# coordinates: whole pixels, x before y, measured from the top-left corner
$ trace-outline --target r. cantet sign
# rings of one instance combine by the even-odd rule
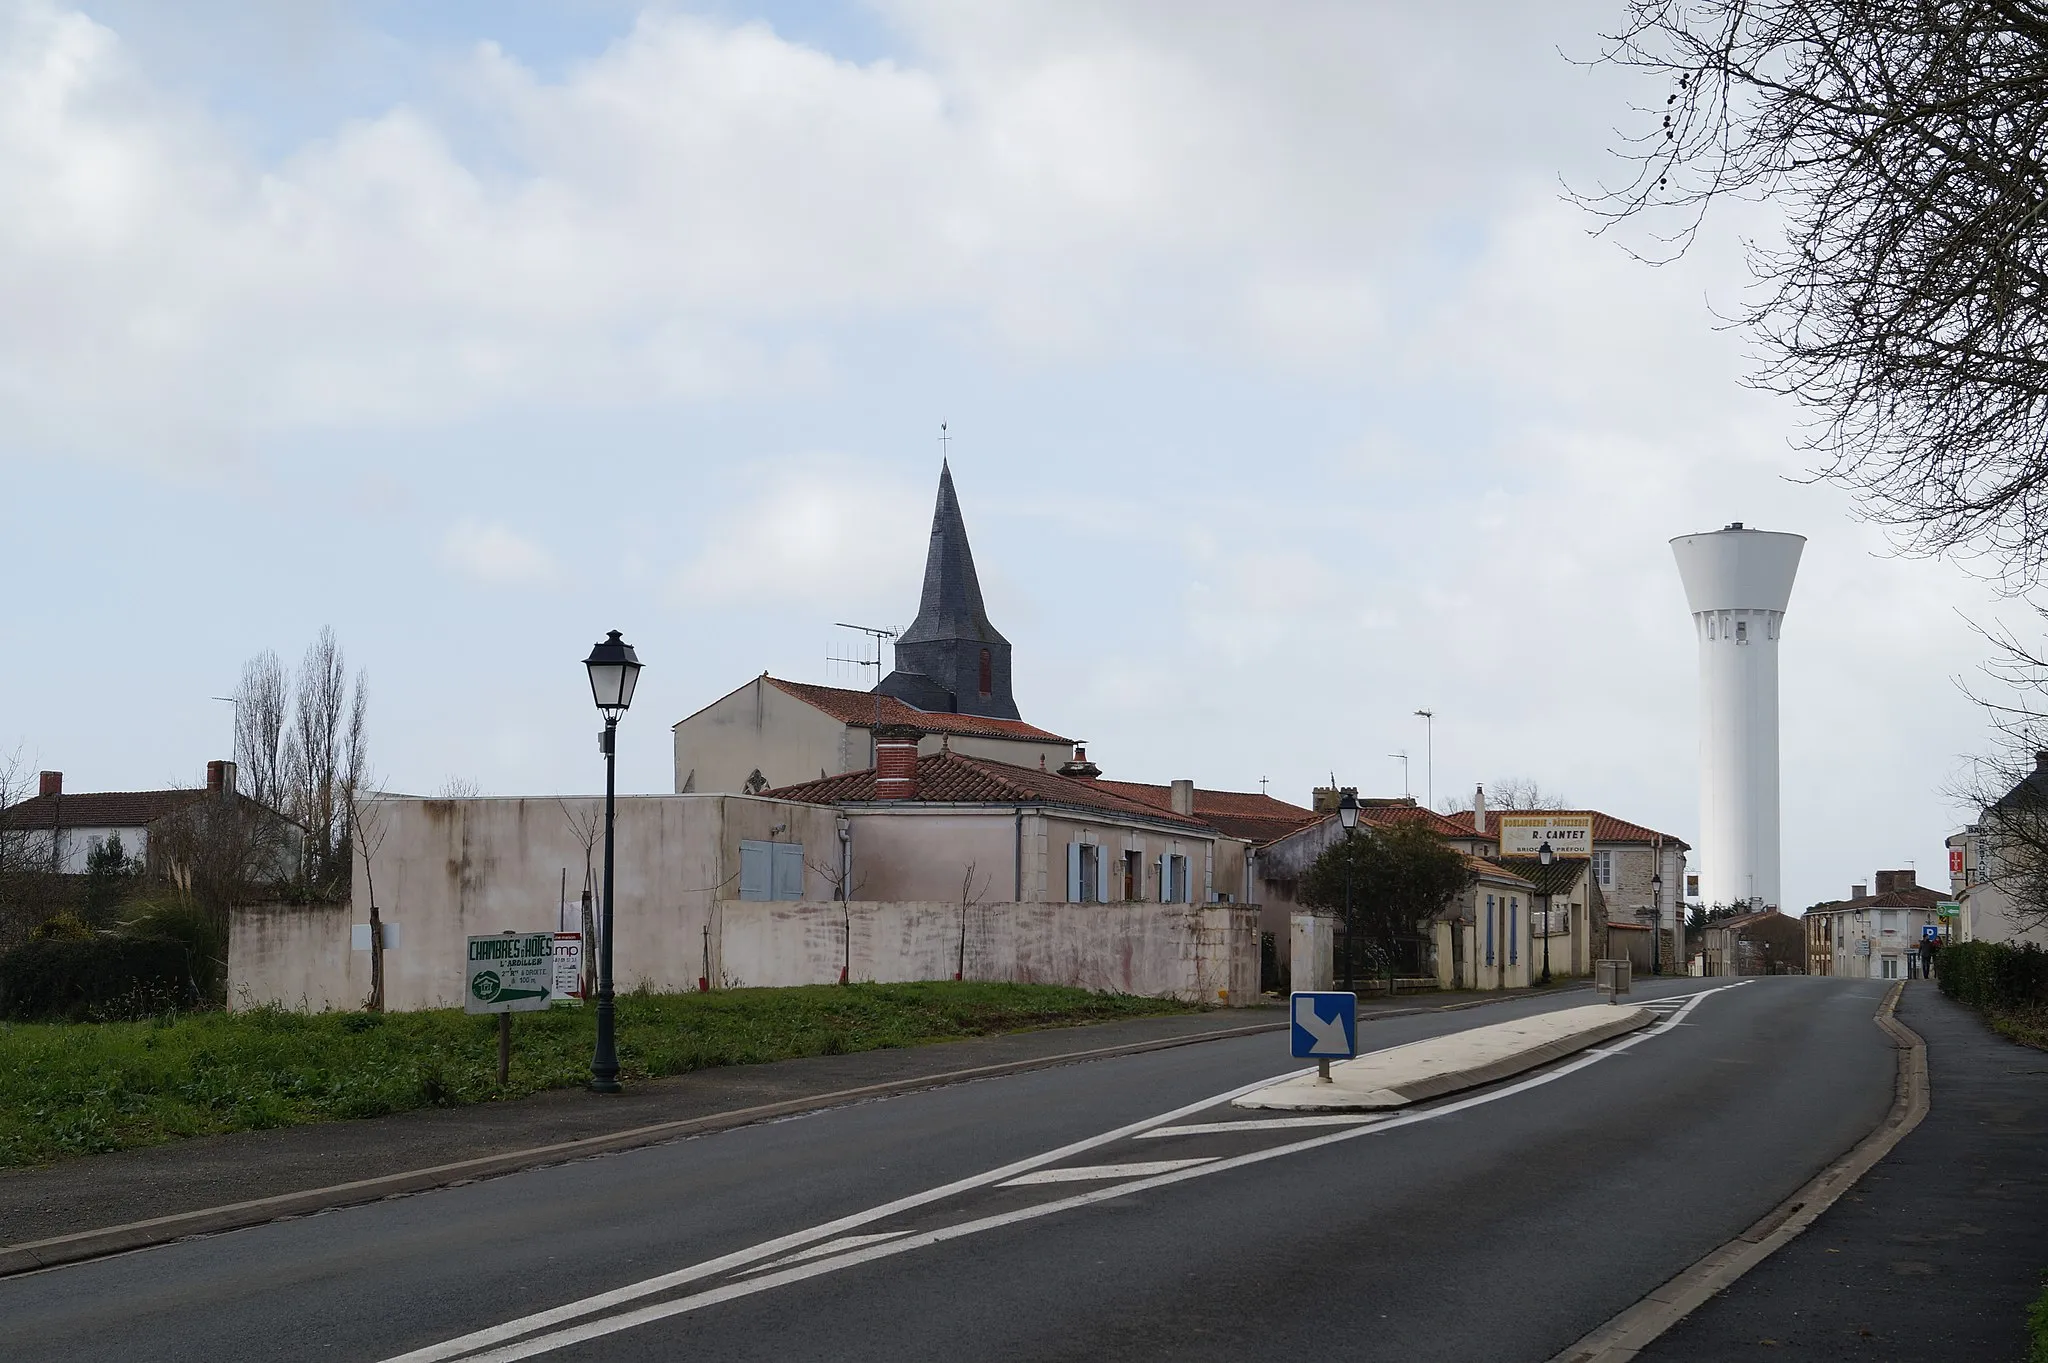
[[[1547,841],[1554,856],[1562,858],[1590,858],[1593,849],[1592,816],[1567,814],[1498,815],[1500,855],[1505,856],[1536,856]]]

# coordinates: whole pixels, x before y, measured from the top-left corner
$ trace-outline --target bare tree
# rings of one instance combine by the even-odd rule
[[[362,783],[350,786],[347,797],[353,856],[361,862],[368,907],[368,923],[371,964],[371,990],[365,1005],[367,1012],[383,1012],[386,1004],[383,925],[374,882],[375,861],[387,830],[381,812],[373,800],[367,798]]]
[[[366,760],[367,677],[359,671],[351,695],[343,653],[330,626],[309,647],[298,674],[284,750],[284,809],[306,832],[304,879],[316,893],[333,893],[337,882],[347,875],[351,857],[350,814]]]
[[[850,870],[830,863],[807,861],[808,868],[827,882],[832,888],[831,898],[840,904],[842,936],[842,964],[839,983],[847,983],[850,978],[851,950],[851,902],[865,883],[866,876],[850,877]]]
[[[239,788],[258,803],[279,810],[286,801],[287,759],[287,722],[290,704],[289,687],[284,668],[274,652],[266,650],[247,661],[236,694],[236,756]]]
[[[0,757],[0,950],[24,940],[28,931],[55,909],[51,870],[54,841],[50,833],[33,825],[19,813],[19,806],[36,795],[33,776],[19,749]]]
[[[1759,289],[1738,316],[1762,345],[1755,385],[1799,399],[1814,418],[1803,439],[1817,474],[1854,490],[1868,514],[1913,551],[1983,555],[2013,590],[2029,589],[2048,560],[2048,173],[2048,9],[2039,0],[1628,0],[1626,26],[1607,40],[1605,60],[1661,79],[1663,103],[1638,109],[1638,130],[1617,149],[1630,170],[1624,182],[1578,197],[1609,220],[1652,223],[1663,259],[1685,251],[1714,199],[1768,197],[1785,215],[1783,240],[1749,248]]]
[[[1535,812],[1565,810],[1573,807],[1566,798],[1553,792],[1545,792],[1535,780],[1523,777],[1511,777],[1484,787],[1488,808],[1494,810]],[[1453,796],[1444,801],[1444,813],[1470,812],[1473,807],[1472,797]]]
[[[434,798],[448,800],[478,798],[482,792],[479,784],[474,779],[450,775],[444,780],[436,792]]]
[[[958,947],[955,980],[964,980],[966,948],[970,911],[980,905],[988,887],[989,877],[983,876],[979,888],[975,884],[977,866],[975,862],[965,864],[959,900],[960,909]]]

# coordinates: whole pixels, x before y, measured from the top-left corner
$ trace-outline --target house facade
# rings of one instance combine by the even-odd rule
[[[2048,906],[2035,903],[2027,882],[2038,879],[2020,869],[2042,861],[2041,849],[2048,848],[2048,751],[2034,754],[2034,768],[2002,797],[1981,811],[1978,821],[1948,838],[1950,895],[1960,911],[1947,930],[1954,940],[2036,944],[2048,949]]]
[[[1877,871],[1874,893],[1853,893],[1849,899],[1821,904],[1808,909],[1798,922],[1802,924],[1807,971],[1812,974],[1854,979],[1904,979],[1916,969],[1915,957],[1928,925],[1939,927],[1939,892],[1918,885],[1914,870]]]
[[[1545,814],[1586,816],[1592,819],[1593,837],[1588,868],[1593,886],[1597,888],[1608,923],[1635,923],[1652,929],[1653,962],[1659,970],[1675,972],[1683,954],[1682,924],[1687,844],[1680,838],[1596,810],[1545,810]],[[1514,811],[1487,811],[1482,795],[1471,814],[1452,816],[1456,820],[1471,819],[1473,832],[1497,848],[1500,816]]]
[[[279,876],[288,872],[298,845],[298,829],[282,816],[264,809],[236,793],[236,764],[223,760],[207,762],[204,787],[124,792],[65,792],[62,771],[41,771],[38,794],[3,811],[7,831],[24,836],[53,874],[83,875],[93,854],[117,837],[124,857],[139,861],[155,873],[175,876],[179,872],[168,850],[157,846],[156,834],[166,824],[204,805],[205,801],[235,800],[278,826]]]

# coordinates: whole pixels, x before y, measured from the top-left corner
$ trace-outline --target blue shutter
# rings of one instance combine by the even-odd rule
[[[805,870],[802,844],[771,844],[773,851],[773,875],[772,898],[776,900],[797,901],[804,897]]]
[[[744,840],[740,846],[741,854],[740,896],[742,900],[769,900],[772,896],[772,844]]]
[[[1489,894],[1486,899],[1485,963],[1490,966],[1495,963],[1495,897]]]
[[[1510,965],[1518,963],[1519,927],[1519,898],[1510,898],[1508,913],[1508,955]]]
[[[1067,846],[1067,902],[1081,902],[1081,846],[1079,842],[1070,842]]]

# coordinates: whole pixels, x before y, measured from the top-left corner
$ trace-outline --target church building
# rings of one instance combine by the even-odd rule
[[[1055,771],[1072,757],[1074,741],[1022,721],[1013,696],[1011,645],[988,619],[949,466],[943,464],[917,618],[894,643],[895,667],[873,691],[860,691],[759,676],[674,725],[676,791],[750,793],[874,767],[874,731],[885,726],[912,726],[921,732],[920,753],[952,752]]]

